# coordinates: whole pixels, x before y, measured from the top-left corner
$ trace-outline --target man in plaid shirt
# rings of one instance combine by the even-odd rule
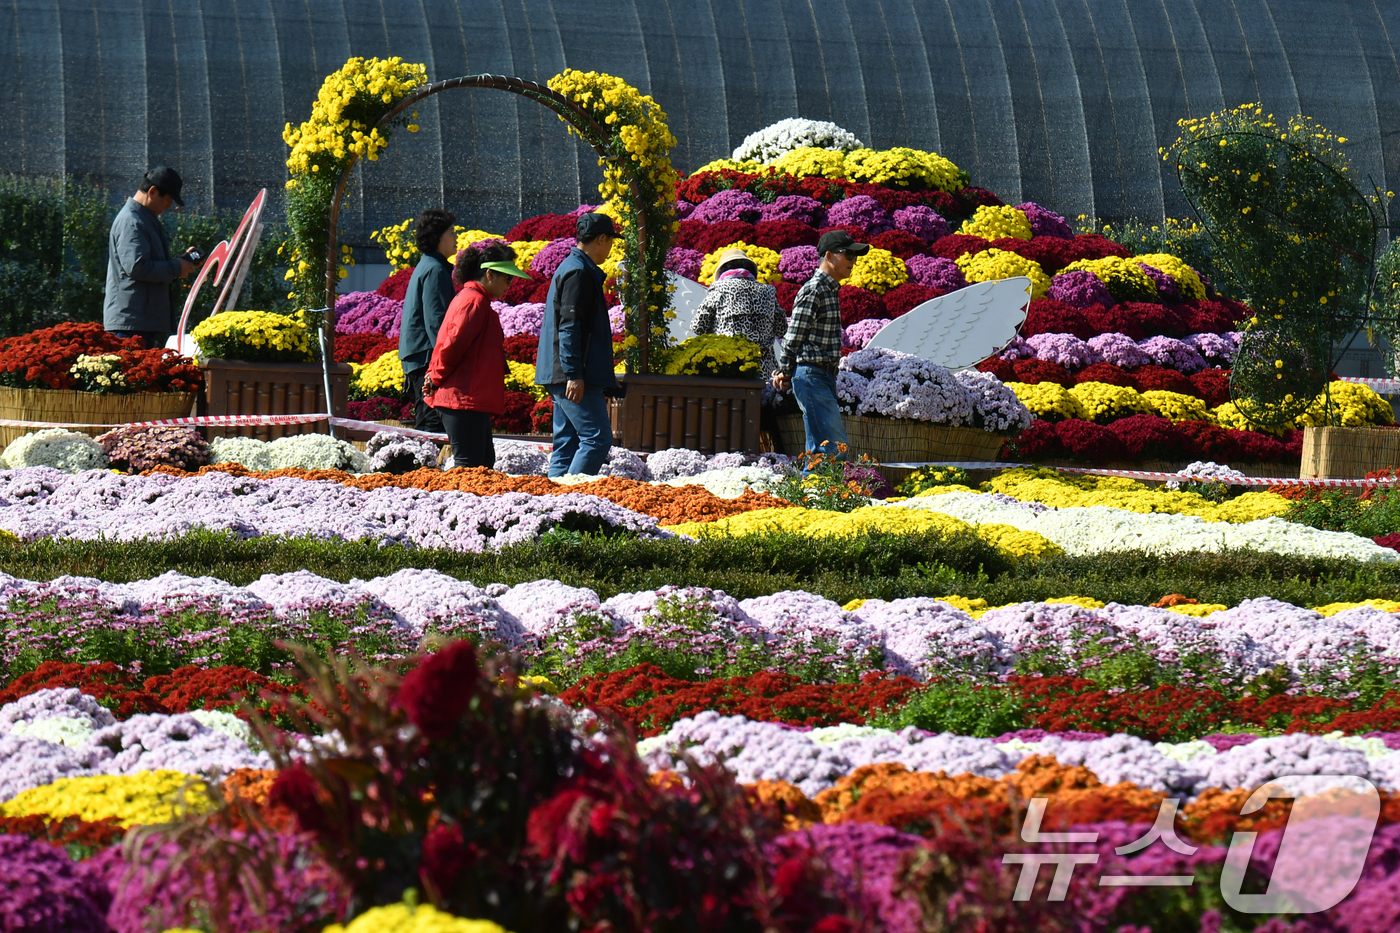
[[[836,374],[841,355],[842,330],[838,294],[840,281],[849,277],[856,259],[869,251],[869,245],[856,242],[844,231],[830,231],[820,238],[817,248],[820,260],[818,268],[797,294],[785,336],[778,370],[773,374],[773,386],[781,391],[792,389],[803,415],[806,449],[845,457],[836,446],[848,443],[836,395]]]

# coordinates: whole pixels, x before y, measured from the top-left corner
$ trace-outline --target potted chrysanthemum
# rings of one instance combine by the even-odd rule
[[[625,376],[627,394],[611,404],[613,430],[623,446],[637,451],[653,451],[674,447],[685,447],[708,453],[731,451],[758,452],[760,411],[763,390],[760,347],[745,338],[713,335],[695,336],[660,354],[658,373]]]
[[[993,375],[972,370],[954,372],[915,356],[885,349],[867,348],[842,357],[837,376],[837,393],[851,454],[866,454],[883,463],[940,460],[990,461],[996,458],[1004,441],[1029,426],[1034,416],[1015,394]],[[785,447],[798,451],[806,444],[801,415],[787,414],[778,418]]]
[[[100,324],[69,322],[0,341],[0,418],[25,421],[95,425],[85,432],[96,436],[107,430],[106,425],[189,416],[202,383],[202,374],[194,361],[168,349],[145,349],[138,338],[123,339],[105,332]],[[0,428],[0,447],[31,430],[24,427]]]
[[[191,331],[205,375],[205,401],[201,409],[212,415],[251,415],[308,414],[328,411],[315,329],[301,312],[286,314],[250,310],[221,312],[206,319]],[[270,440],[287,435],[323,431],[325,423],[256,425],[210,428],[211,437],[238,435]],[[343,417],[348,414],[348,395],[351,366],[341,363],[330,363],[330,413]]]

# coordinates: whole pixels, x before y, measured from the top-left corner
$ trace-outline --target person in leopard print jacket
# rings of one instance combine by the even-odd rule
[[[762,352],[760,377],[767,385],[778,367],[774,351],[774,339],[786,332],[787,320],[777,303],[775,288],[757,281],[757,266],[741,249],[733,248],[722,254],[714,276],[714,281],[703,302],[696,312],[691,326],[694,335],[713,334],[748,338],[758,345]]]
[[[712,286],[693,318],[691,329],[695,335],[712,334],[747,338],[757,344],[762,353],[759,376],[763,383],[762,426],[775,446],[779,446],[772,375],[778,368],[773,341],[786,332],[787,319],[777,302],[775,288],[757,280],[757,266],[741,249],[733,248],[724,252],[716,269]]]

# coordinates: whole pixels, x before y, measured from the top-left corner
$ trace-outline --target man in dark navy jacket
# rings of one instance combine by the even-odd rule
[[[612,439],[606,392],[616,388],[610,323],[603,288],[605,275],[600,266],[606,259],[617,234],[608,215],[585,212],[577,220],[577,244],[556,270],[550,285],[538,348],[535,383],[547,387],[554,400],[553,447],[549,468],[551,478],[567,474],[596,474],[607,460]]]

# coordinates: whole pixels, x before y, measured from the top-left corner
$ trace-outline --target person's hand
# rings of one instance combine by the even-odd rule
[[[772,383],[775,389],[779,391],[788,391],[792,382],[789,377],[783,373],[775,371],[772,377]]]
[[[565,396],[570,402],[577,403],[581,402],[584,396],[585,385],[584,380],[572,379],[567,381],[565,392]]]
[[[424,396],[434,393],[437,387],[430,377],[425,377],[422,387],[422,395]]]
[[[181,265],[179,276],[182,278],[196,271],[198,267],[196,264],[185,258],[181,257],[179,260]]]

